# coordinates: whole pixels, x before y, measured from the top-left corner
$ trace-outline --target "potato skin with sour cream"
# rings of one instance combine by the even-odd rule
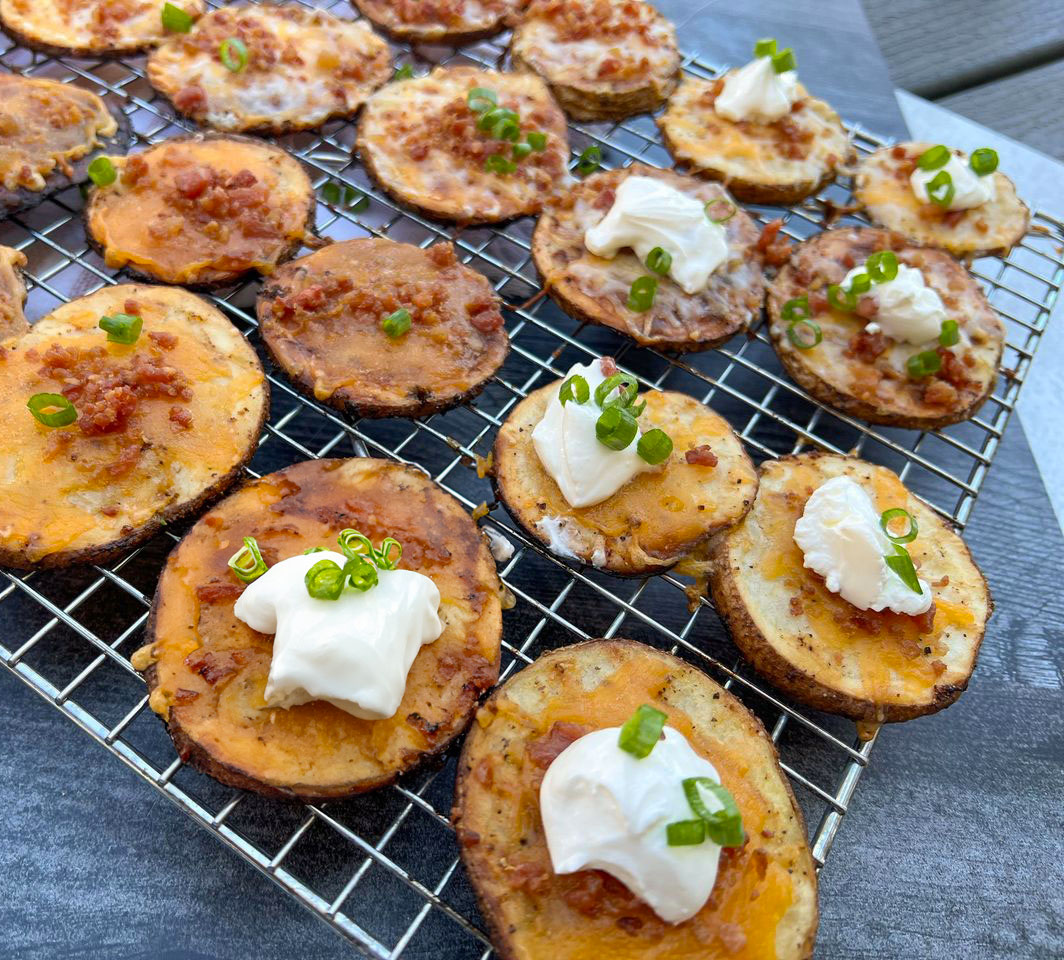
[[[301,800],[342,798],[387,784],[425,757],[442,751],[467,726],[480,696],[498,677],[501,631],[500,585],[487,543],[462,507],[418,470],[389,461],[367,458],[302,462],[247,484],[203,517],[173,551],[160,578],[146,630],[146,644],[132,659],[148,680],[151,708],[164,719],[181,758],[223,783],[282,799]],[[387,720],[361,720],[321,700],[288,709],[266,707],[263,694],[271,660],[272,637],[254,632],[234,616],[233,604],[245,587],[226,566],[244,536],[255,536],[268,565],[314,546],[333,547],[340,529],[356,528],[377,543],[392,535],[404,545],[401,566],[431,576],[441,594],[440,616],[445,630],[434,643],[422,647],[413,663],[399,712]]]
[[[704,203],[719,200],[724,211],[729,194],[719,185],[667,170],[636,164],[627,168],[596,173],[552,200],[538,221],[532,240],[532,254],[545,288],[562,309],[575,319],[608,327],[630,336],[641,345],[677,351],[701,350],[719,346],[738,332],[748,329],[760,316],[764,293],[759,232],[751,218],[740,208],[723,224],[729,249],[729,259],[712,274],[704,291],[688,295],[669,276],[659,277],[653,306],[645,312],[634,312],[626,306],[632,281],[651,273],[629,248],[623,249],[612,259],[599,258],[585,248],[584,233],[603,219],[613,204],[617,187],[629,176],[653,177]]]
[[[775,749],[763,726],[742,704],[702,672],[673,656],[628,639],[594,640],[549,652],[501,685],[479,711],[460,758],[453,814],[461,855],[501,960],[566,960],[596,956],[628,960],[699,957],[735,960],[804,960],[812,955],[818,920],[817,880],[801,813],[779,765]],[[743,847],[723,850],[716,884],[708,903],[690,920],[674,925],[665,923],[618,881],[603,872],[587,870],[568,875],[554,875],[539,816],[539,785],[552,760],[571,742],[591,730],[622,725],[643,702],[663,711],[696,751],[715,766],[742,813],[747,842]]]
[[[951,705],[967,687],[992,608],[988,586],[962,539],[933,509],[908,491],[891,470],[858,459],[823,453],[812,453],[763,462],[758,496],[746,518],[713,544],[709,581],[714,603],[739,649],[759,674],[798,700],[814,708],[871,723],[897,722],[932,713]],[[821,578],[804,567],[803,554],[793,539],[794,525],[811,493],[827,479],[847,474],[866,488],[879,512],[902,506],[918,521],[919,537],[906,545],[921,578],[932,586],[933,616],[913,617],[889,612],[862,611],[828,590]]]

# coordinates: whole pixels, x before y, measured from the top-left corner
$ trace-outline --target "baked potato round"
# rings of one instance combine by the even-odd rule
[[[688,167],[695,173],[723,182],[735,197],[747,202],[770,204],[792,204],[816,192],[834,179],[839,166],[851,161],[855,152],[837,114],[827,103],[810,95],[801,84],[797,84],[799,97],[790,114],[775,123],[734,122],[717,114],[713,105],[723,86],[724,76],[709,80],[687,76],[669,100],[667,108],[658,121],[666,146],[678,164]]]
[[[268,408],[268,388],[259,361],[249,344],[217,309],[185,290],[131,284],[108,287],[59,307],[23,334],[0,342],[0,413],[8,436],[0,456],[0,566],[28,568],[108,561],[146,540],[167,523],[189,515],[228,487],[255,451]],[[26,406],[36,394],[62,394],[74,407],[78,418],[68,425],[44,426]],[[98,321],[118,314],[141,317],[144,327],[133,345],[110,341]]]
[[[274,360],[300,388],[318,400],[357,416],[426,416],[473,398],[504,362],[509,346],[497,294],[484,276],[458,262],[452,244],[443,242],[426,249],[381,238],[362,238],[334,244],[283,266],[263,286],[257,306],[263,342]],[[412,321],[407,331],[389,334],[381,324],[398,311],[406,311]]]
[[[629,247],[610,260],[592,254],[585,245],[585,233],[605,217],[613,203],[617,187],[629,176],[653,177],[704,203],[729,199],[724,187],[670,171],[635,163],[630,167],[593,174],[550,202],[539,219],[532,238],[532,256],[548,293],[567,314],[580,321],[607,326],[631,337],[641,345],[676,351],[701,350],[719,346],[738,332],[748,329],[760,316],[764,293],[759,231],[749,216],[738,208],[724,225],[730,258],[711,275],[705,290],[689,295],[668,276],[659,277],[653,305],[645,312],[634,312],[627,305],[631,284],[649,271]]]
[[[780,360],[791,377],[818,400],[851,415],[875,423],[915,429],[932,429],[971,418],[993,391],[1005,339],[1004,324],[989,305],[977,281],[956,260],[940,250],[912,246],[899,235],[877,228],[844,228],[820,233],[798,245],[770,288],[768,298],[769,334]],[[901,264],[921,270],[925,283],[939,294],[948,317],[957,323],[959,342],[951,347],[941,346],[937,338],[928,346],[899,342],[881,332],[866,332],[865,325],[874,315],[861,315],[863,300],[858,304],[858,314],[835,310],[826,297],[827,285],[841,282],[850,269],[881,249],[893,251]],[[789,322],[780,316],[786,303],[807,296],[812,320],[821,330],[822,341],[811,348],[799,348],[788,335]],[[933,347],[942,362],[936,373],[913,380],[906,367],[909,358]]]
[[[617,119],[654,110],[663,103],[676,86],[680,59],[673,25],[650,4],[639,0],[532,0],[513,34],[510,50],[513,67],[538,73],[548,84],[556,99],[568,115],[579,120]]]
[[[713,601],[737,646],[758,673],[799,701],[815,708],[871,723],[896,722],[939,711],[953,703],[968,686],[992,604],[987,584],[963,541],[943,518],[906,489],[893,471],[858,459],[825,453],[812,453],[763,462],[757,499],[745,518],[713,544],[709,580]],[[794,540],[794,527],[810,495],[825,481],[847,475],[866,488],[878,512],[901,506],[915,518],[920,535],[906,546],[921,578],[928,582],[934,595],[931,616],[909,616],[886,611],[861,610],[827,589],[823,580],[805,566],[802,552]]]
[[[874,222],[907,237],[914,244],[944,249],[957,257],[1007,256],[1010,250],[1027,232],[1030,220],[1029,208],[1018,198],[1014,183],[1000,171],[991,172],[996,192],[996,198],[970,210],[949,211],[933,203],[922,203],[914,194],[909,182],[918,158],[935,144],[927,142],[907,142],[879,149],[861,160],[854,181],[855,198]],[[958,158],[968,159],[961,150],[952,150]]]
[[[27,265],[27,259],[23,253],[10,247],[0,246],[0,341],[10,337],[22,335],[30,328],[23,311],[27,293],[21,270]]]
[[[549,652],[502,684],[479,711],[460,758],[453,815],[462,857],[501,960],[575,960],[589,957],[636,958],[734,958],[800,960],[811,957],[818,923],[817,880],[801,814],[764,727],[739,701],[699,670],[673,656],[632,640],[593,640]],[[613,876],[589,869],[566,875],[553,874],[539,813],[539,786],[549,765],[568,743],[596,729],[622,725],[644,702],[661,710],[697,753],[713,763],[740,810],[748,840],[743,847],[723,850],[712,896],[697,915],[679,924],[667,924]]]
[[[245,485],[204,516],[173,551],[160,578],[146,630],[146,644],[134,656],[133,665],[144,673],[150,690],[149,705],[164,721],[182,759],[225,784],[284,799],[319,800],[346,797],[387,784],[425,757],[443,750],[468,724],[480,696],[498,677],[501,629],[500,586],[490,551],[478,528],[461,506],[416,468],[370,458],[303,462]],[[268,564],[330,542],[345,528],[354,526],[377,543],[391,535],[403,543],[401,566],[430,576],[441,594],[439,616],[445,627],[437,640],[420,648],[409,673],[401,705],[392,718],[363,720],[321,700],[287,708],[267,707],[263,694],[271,662],[273,637],[253,631],[233,614],[234,602],[246,586],[232,574],[226,563],[246,535],[255,537]]]
[[[414,43],[433,43],[458,45],[495,34],[515,19],[525,0],[353,0],[356,7],[374,24],[397,39]]]

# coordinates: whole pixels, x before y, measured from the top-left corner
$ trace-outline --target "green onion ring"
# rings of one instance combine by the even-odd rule
[[[559,400],[562,406],[572,400],[579,404],[587,403],[590,393],[589,386],[586,379],[580,375],[574,375],[563,382],[559,390]]]
[[[851,290],[844,289],[840,284],[830,284],[827,289],[827,299],[831,307],[842,312],[851,313],[856,309],[857,303],[857,295]]]
[[[668,459],[673,450],[673,441],[664,431],[654,428],[641,436],[637,444],[637,453],[644,461],[652,465],[657,465]]]
[[[660,275],[667,275],[672,263],[672,255],[667,251],[660,247],[655,247],[648,254],[645,262],[648,269]]]
[[[391,570],[396,568],[402,557],[403,550],[402,545],[399,541],[389,536],[383,540],[377,551],[376,562],[381,569],[387,570]],[[393,560],[391,556],[393,549],[396,551]]]
[[[788,47],[772,56],[771,58],[773,70],[776,74],[779,74],[796,69],[796,59],[792,48]]]
[[[190,31],[194,21],[193,17],[183,9],[168,2],[163,5],[161,12],[161,22],[164,29],[169,32],[180,33],[186,33]]]
[[[955,195],[955,187],[951,176],[946,170],[940,170],[926,186],[926,192],[930,201],[944,208],[949,207]]]
[[[596,436],[599,442],[610,449],[617,451],[626,449],[632,442],[639,429],[635,418],[629,410],[621,406],[607,406],[596,422]]]
[[[689,846],[698,845],[704,842],[706,835],[706,822],[700,819],[688,820],[671,822],[666,825],[667,846]]]
[[[77,420],[76,408],[64,395],[52,393],[38,393],[31,396],[27,402],[27,406],[31,413],[38,422],[45,426],[54,428],[68,426]]]
[[[390,339],[398,339],[408,332],[412,324],[412,316],[406,308],[401,308],[382,318],[381,323],[381,328]]]
[[[991,148],[984,147],[973,151],[969,159],[969,165],[974,172],[980,177],[989,175],[995,171],[998,167],[999,161],[998,154]]]
[[[393,76],[393,82],[411,79],[414,77],[413,68],[411,64],[405,64],[397,68]]]
[[[254,537],[243,537],[244,546],[231,556],[228,561],[228,566],[239,579],[246,583],[252,582],[267,571],[267,566],[262,558],[260,549]]]
[[[935,170],[946,165],[950,158],[950,151],[945,145],[936,145],[923,152],[917,160],[917,166],[921,169],[927,171]]]
[[[618,739],[618,747],[638,759],[642,759],[649,755],[660,738],[667,719],[666,714],[647,704],[642,704],[621,728]]]
[[[596,387],[594,393],[595,403],[601,408],[617,405],[628,408],[635,400],[638,393],[638,382],[628,374],[617,373],[610,376]],[[615,389],[620,389],[621,393],[616,399],[606,400]]]
[[[855,275],[851,280],[849,290],[854,293],[859,295],[867,292],[871,289],[872,283],[872,279],[866,271]]]
[[[100,187],[109,185],[115,181],[117,177],[117,172],[115,166],[109,158],[101,155],[92,160],[87,169],[88,175],[95,185]]]
[[[319,546],[314,546],[307,549],[303,551],[303,555],[308,555],[319,552],[325,552],[326,548]]]
[[[755,42],[754,49],[754,58],[771,57],[775,55],[777,51],[777,42],[775,38],[761,38]]]
[[[705,777],[684,778],[682,785],[687,801],[693,812],[705,822],[706,830],[710,840],[723,847],[738,847],[743,845],[745,839],[742,823],[742,816],[731,793],[723,785]],[[706,807],[699,790],[704,790],[713,795],[724,809],[712,812]]]
[[[579,156],[576,165],[576,171],[579,175],[584,176],[594,172],[601,166],[602,156],[601,148],[597,145],[591,145],[584,149]]]
[[[634,312],[645,312],[653,306],[658,282],[656,277],[643,276],[638,278],[632,283],[626,305],[628,309]]]
[[[886,564],[902,581],[911,590],[919,595],[924,593],[910,555],[906,549],[898,544],[894,544],[895,553],[884,557]]]
[[[956,345],[960,339],[959,328],[958,321],[951,319],[947,319],[942,322],[939,338],[940,345],[947,347]]]
[[[507,108],[496,107],[484,113],[477,122],[478,129],[485,131],[490,130],[501,121],[507,119],[515,121],[519,120],[518,115],[513,111]]]
[[[363,556],[357,556],[348,560],[345,564],[342,571],[341,590],[343,585],[343,578],[346,578],[354,589],[364,592],[375,586],[378,582],[378,568],[372,560]]]
[[[918,380],[927,377],[941,369],[943,359],[935,350],[929,350],[910,356],[906,362],[907,373],[911,379]]]
[[[533,149],[529,143],[514,143],[512,149],[512,156],[515,161],[523,159],[530,155]]]
[[[822,342],[822,330],[813,320],[806,318],[800,318],[790,322],[786,332],[789,340],[797,349],[804,350],[811,349]]]
[[[360,557],[367,557],[371,559],[375,558],[376,552],[371,540],[359,531],[351,528],[346,528],[338,534],[337,541],[342,553],[349,559]]]
[[[101,317],[98,323],[99,328],[107,332],[107,341],[129,345],[134,344],[139,337],[142,330],[143,320],[140,316],[121,313],[113,315]]]
[[[891,281],[897,277],[899,266],[896,254],[892,251],[885,250],[874,253],[867,258],[865,268],[870,278],[874,283],[879,284]]]
[[[475,87],[468,92],[467,97],[467,103],[474,112],[481,113],[494,107],[497,103],[497,95],[495,91],[491,89],[482,87]],[[479,107],[481,103],[486,103],[490,105],[483,108]]]
[[[499,154],[488,155],[485,161],[484,166],[485,170],[489,172],[505,175],[514,173],[517,168],[516,164],[507,158]]]
[[[810,307],[807,295],[789,300],[785,303],[781,309],[781,319],[788,321],[803,319],[808,319],[811,315]]]
[[[247,66],[249,58],[248,48],[241,38],[231,37],[223,41],[219,49],[219,57],[223,65],[230,71],[234,73],[242,72]]]
[[[890,508],[881,515],[880,525],[883,531],[892,542],[898,544],[904,544],[914,541],[918,535],[918,525],[914,517],[904,508]],[[892,521],[904,518],[906,521],[906,532],[900,535],[893,534],[889,527]]]
[[[541,152],[546,149],[547,141],[547,135],[539,131],[531,131],[526,134],[527,143],[537,152]]]
[[[334,601],[339,598],[343,590],[346,578],[345,569],[340,567],[333,559],[324,559],[317,562],[309,568],[304,578],[307,591],[311,598]]]
[[[719,197],[706,203],[704,208],[706,215],[712,223],[720,225],[728,221],[734,217],[738,209],[737,205],[727,197]],[[718,216],[714,216],[713,208],[720,204],[725,204],[727,208]]]

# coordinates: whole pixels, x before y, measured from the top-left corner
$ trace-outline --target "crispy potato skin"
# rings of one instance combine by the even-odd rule
[[[466,727],[480,695],[498,678],[502,607],[495,564],[480,531],[458,503],[416,469],[387,461],[366,458],[304,462],[245,485],[202,518],[172,553],[160,579],[146,631],[146,644],[133,660],[149,681],[151,707],[163,718],[182,758],[223,783],[281,799],[320,800],[349,796],[389,783],[425,757],[440,752]],[[361,720],[321,700],[287,709],[266,707],[262,697],[271,659],[272,637],[256,633],[235,618],[232,605],[244,586],[229,573],[226,561],[246,535],[256,536],[268,563],[329,543],[345,527],[359,528],[376,542],[392,534],[404,544],[402,566],[430,575],[440,590],[444,633],[432,644],[422,647],[411,668],[403,701],[394,717],[375,721]]]
[[[640,474],[604,502],[580,509],[570,508],[553,478],[543,468],[530,437],[558,388],[557,382],[532,393],[515,408],[498,433],[494,449],[494,479],[497,495],[524,530],[558,553],[550,535],[540,530],[540,522],[560,521],[564,524],[566,556],[625,577],[660,573],[676,564],[713,534],[739,520],[749,508],[756,493],[757,475],[751,461],[724,418],[682,393],[653,391],[641,395],[648,403],[641,421],[642,429],[661,428],[674,440],[673,454],[658,471]],[[719,462],[713,467],[686,463],[685,451],[708,442]]]
[[[909,176],[916,159],[935,144],[928,142],[910,142],[880,149],[863,159],[858,167],[854,182],[855,197],[873,221],[908,238],[913,244],[940,248],[958,257],[969,259],[985,256],[1007,257],[1012,247],[1022,239],[1030,226],[1030,210],[1018,197],[1013,181],[999,171],[993,172],[997,194],[995,200],[966,212],[946,212],[932,204],[921,204],[912,192]],[[965,157],[960,151],[954,150],[956,156]]]
[[[989,305],[979,285],[957,261],[942,251],[910,246],[900,235],[876,228],[846,228],[819,233],[795,247],[789,263],[781,269],[768,295],[769,334],[782,364],[794,380],[818,400],[838,410],[873,423],[915,429],[933,429],[972,418],[993,391],[1005,339],[1004,325]],[[843,259],[851,256],[857,265],[876,250],[894,250],[901,263],[922,269],[926,282],[939,293],[950,317],[955,320],[968,343],[962,354],[970,354],[974,365],[964,367],[970,385],[957,390],[951,403],[932,403],[925,399],[926,384],[910,381],[901,358],[924,349],[908,343],[890,347],[874,364],[867,364],[849,351],[850,340],[862,331],[866,321],[824,307],[812,317],[822,330],[823,342],[810,350],[795,349],[788,338],[781,311],[788,299],[809,294],[825,295],[828,283],[840,282],[848,270]],[[898,373],[898,378],[881,377],[879,363]]]
[[[65,305],[39,321],[24,336],[0,342],[7,356],[0,365],[0,405],[15,451],[18,484],[0,493],[0,566],[33,569],[108,562],[149,539],[165,525],[196,512],[233,484],[253,455],[268,412],[268,386],[255,352],[217,309],[192,294],[178,289],[129,284],[109,287]],[[140,304],[147,334],[152,330],[176,334],[179,345],[165,358],[193,378],[193,431],[173,431],[166,414],[173,400],[147,400],[123,434],[92,437],[72,436],[65,455],[51,447],[54,431],[36,425],[24,407],[30,393],[54,391],[54,383],[35,374],[40,364],[24,356],[31,347],[43,354],[51,343],[67,346],[104,343],[104,333],[95,329],[99,316],[121,312],[129,299]],[[112,476],[106,466],[119,455],[123,436],[141,437],[147,444],[139,462],[122,476]],[[76,499],[98,501],[98,507],[75,507]],[[104,515],[104,505],[117,512]],[[202,370],[205,383],[194,378]]]
[[[353,415],[369,417],[424,417],[475,398],[505,360],[510,345],[504,326],[483,333],[470,322],[469,307],[484,303],[493,304],[497,313],[500,301],[486,277],[457,262],[441,268],[424,249],[379,238],[363,238],[334,244],[283,266],[263,287],[256,304],[264,343],[273,360],[308,396]],[[317,313],[279,313],[285,300],[314,286],[349,279],[357,292],[363,288],[387,297],[397,289],[409,292],[419,285],[444,289],[443,302],[432,311],[442,319],[428,323],[419,313],[410,331],[395,342],[381,331],[379,321],[368,325],[364,316],[353,316],[331,295]],[[392,311],[389,303],[382,315]]]
[[[987,584],[963,541],[941,517],[905,489],[893,472],[858,459],[816,452],[763,463],[759,496],[746,519],[713,543],[709,583],[715,605],[740,650],[758,673],[799,701],[815,708],[870,723],[898,722],[933,713],[953,703],[967,687],[993,605]],[[922,578],[931,584],[937,612],[931,633],[921,635],[913,617],[859,610],[826,589],[822,580],[804,567],[801,551],[793,541],[794,523],[814,489],[833,476],[851,475],[868,489],[880,511],[902,505],[918,520],[919,538],[907,545]]]
[[[480,709],[460,758],[453,815],[462,857],[499,955],[504,960],[563,960],[599,955],[624,960],[684,957],[797,960],[812,956],[818,918],[816,877],[802,816],[779,765],[776,751],[760,722],[740,703],[707,676],[676,657],[630,640],[591,640],[547,653],[502,685]],[[664,924],[639,901],[609,898],[597,916],[572,896],[595,872],[553,875],[538,812],[538,785],[544,771],[531,756],[529,746],[560,721],[595,729],[621,725],[642,702],[660,708],[697,751],[715,765],[740,808],[749,840],[741,850],[724,854],[712,898],[694,918],[679,925]],[[620,925],[618,911],[632,920]],[[522,885],[521,874],[535,877]]]
[[[514,21],[526,0],[503,0],[502,9],[497,14],[478,20],[471,18],[455,23],[432,22],[411,24],[402,21],[395,14],[393,0],[352,0],[360,12],[376,26],[395,39],[408,42],[459,45],[492,36]]]
[[[0,341],[12,336],[19,336],[29,330],[29,325],[25,318],[23,310],[27,294],[22,272],[27,263],[25,255],[19,251],[5,246],[0,246]]]
[[[653,177],[705,203],[729,196],[722,186],[670,171],[635,163],[628,168],[595,173],[554,200],[538,220],[532,241],[532,257],[550,295],[573,319],[609,327],[629,336],[641,345],[681,352],[709,349],[721,345],[738,332],[749,328],[760,316],[764,293],[761,252],[756,248],[760,233],[751,218],[739,208],[725,226],[731,257],[711,276],[705,291],[690,296],[668,277],[660,277],[654,306],[643,314],[630,311],[626,304],[632,281],[648,272],[633,251],[625,249],[609,260],[591,254],[584,244],[584,234],[608,213],[616,188],[630,175]]]

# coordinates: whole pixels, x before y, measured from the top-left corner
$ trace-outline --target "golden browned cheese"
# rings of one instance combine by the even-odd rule
[[[596,173],[553,200],[538,221],[532,243],[533,257],[546,289],[565,311],[577,319],[611,327],[645,345],[680,351],[707,349],[721,344],[759,318],[764,295],[761,252],[758,248],[759,231],[749,216],[735,206],[721,186],[670,171],[636,164],[624,169]],[[596,256],[585,247],[584,234],[605,217],[613,203],[617,187],[631,175],[654,178],[703,203],[718,202],[721,210],[735,209],[724,225],[729,252],[726,261],[711,275],[705,289],[696,294],[688,294],[668,276],[659,277],[653,305],[646,311],[636,312],[626,306],[632,283],[649,271],[631,249],[625,247],[612,260]]]
[[[522,526],[556,552],[626,576],[658,572],[672,566],[717,531],[739,520],[750,506],[757,490],[757,474],[741,443],[724,419],[693,398],[677,392],[655,390],[639,396],[648,404],[639,421],[641,430],[663,429],[675,444],[670,458],[653,471],[639,474],[609,498],[588,507],[572,508],[537,456],[531,435],[556,391],[558,383],[534,391],[516,407],[499,431],[494,450],[495,479],[500,497]],[[711,463],[687,462],[687,452],[709,445]]]
[[[315,198],[309,179],[299,162],[280,148],[261,141],[233,136],[200,135],[164,141],[137,155],[110,158],[119,175],[113,184],[93,189],[85,213],[89,236],[102,251],[109,268],[123,267],[166,283],[211,286],[233,281],[252,269],[267,274],[299,249],[312,226]]]
[[[916,428],[931,428],[971,418],[994,388],[1005,336],[1004,324],[989,305],[976,280],[956,260],[941,251],[911,246],[897,234],[875,228],[846,228],[819,233],[798,246],[770,289],[768,301],[769,331],[776,350],[788,372],[820,401],[872,422]],[[850,269],[880,250],[894,250],[900,264],[921,270],[925,283],[939,294],[949,318],[957,322],[960,341],[948,349],[937,343],[917,345],[863,332],[866,324],[876,317],[835,310],[827,301],[827,285],[841,282]],[[786,333],[790,323],[781,319],[781,311],[788,300],[808,296],[813,320],[821,330],[822,342],[808,349],[797,348]],[[910,379],[906,364],[912,355],[936,348],[941,356],[941,370],[929,377]]]
[[[135,52],[160,42],[168,35],[162,23],[163,0],[0,0],[0,17],[7,31],[32,48],[60,54],[66,52],[87,55],[102,55]],[[202,14],[205,8],[204,0],[172,0],[173,4],[195,18]]]
[[[817,884],[802,817],[780,768],[774,747],[757,718],[706,675],[673,656],[629,640],[597,640],[549,652],[498,689],[478,713],[460,761],[454,816],[462,855],[501,960],[687,960],[800,960],[811,956],[817,927]],[[562,876],[553,873],[539,814],[539,786],[550,762],[565,744],[592,730],[620,726],[645,702],[666,713],[668,724],[686,737],[695,752],[713,764],[740,810],[747,839],[744,847],[723,849],[715,885],[707,903],[693,918],[678,924],[665,923],[621,883],[603,872],[586,870]]]
[[[323,10],[270,5],[215,9],[200,19],[189,33],[173,37],[152,53],[146,66],[150,83],[173,102],[179,111],[214,129],[235,132],[256,130],[276,133],[317,127],[329,118],[354,115],[371,91],[387,81],[391,74],[389,47],[363,23],[342,20]],[[248,51],[247,65],[237,73],[227,68],[220,58],[221,47],[230,37],[242,40]]]
[[[255,448],[269,399],[263,373],[254,351],[218,310],[187,291],[131,284],[109,287],[60,307],[21,336],[0,341],[0,417],[6,428],[0,456],[0,566],[50,566],[104,559],[151,535],[163,524],[190,511],[231,483]],[[36,393],[64,393],[75,406],[79,419],[69,426],[52,428],[38,423],[25,404]],[[102,315],[135,314],[143,318],[142,334],[132,346],[111,342],[97,325]]]
[[[517,16],[525,0],[354,0],[355,6],[373,23],[396,38],[414,42],[463,43],[496,33]]]
[[[996,198],[970,210],[948,211],[932,203],[921,203],[913,193],[910,177],[921,154],[936,144],[928,142],[909,142],[879,149],[861,161],[855,179],[855,199],[862,204],[873,221],[905,236],[915,244],[941,248],[959,257],[990,255],[1007,256],[1012,246],[1020,241],[1029,228],[1030,214],[1028,208],[1018,197],[1014,183],[1000,170],[992,173],[996,190]],[[957,149],[952,152],[967,163],[967,156]]]
[[[243,487],[203,517],[170,556],[158,586],[144,646],[134,659],[136,668],[147,671],[151,707],[166,721],[181,756],[225,783],[283,797],[336,797],[362,792],[392,780],[424,756],[441,750],[467,725],[480,693],[495,682],[499,667],[501,624],[500,586],[486,541],[463,508],[416,469],[380,459],[305,461]],[[341,529],[355,527],[376,543],[391,535],[404,546],[400,566],[429,576],[440,591],[443,632],[435,642],[421,647],[410,670],[403,699],[394,717],[380,720],[362,720],[321,700],[285,709],[268,707],[263,699],[274,638],[253,631],[235,617],[232,606],[244,587],[226,565],[246,535],[255,537],[269,565],[315,546],[333,546]]]
[[[27,260],[24,254],[12,248],[0,246],[0,341],[8,337],[20,335],[30,328],[24,316],[23,307],[26,297],[26,290],[21,274],[21,269],[26,266]]]
[[[968,684],[991,608],[988,586],[961,539],[938,514],[907,490],[893,471],[857,459],[828,454],[811,454],[764,462],[757,500],[745,519],[717,543],[711,582],[714,601],[742,652],[760,673],[795,697],[815,707],[870,722],[892,722],[934,712],[954,702]],[[923,617],[860,610],[826,588],[823,580],[805,567],[803,553],[793,540],[794,526],[812,492],[830,478],[843,475],[853,477],[871,495],[877,513],[901,507],[915,517],[920,535],[906,546],[921,578],[930,583],[934,606],[930,627]]]
[[[669,100],[668,107],[658,121],[669,150],[679,164],[687,165],[695,172],[724,182],[733,194],[744,201],[759,203],[792,203],[804,198],[835,178],[837,167],[853,158],[853,148],[837,114],[828,104],[810,95],[800,83],[797,88],[799,97],[791,113],[775,123],[734,122],[717,115],[713,105],[723,79],[707,80],[687,76]]]
[[[264,343],[283,370],[318,400],[363,416],[420,416],[452,406],[478,393],[506,358],[508,343],[497,294],[484,276],[458,262],[450,243],[440,243],[426,250],[381,238],[366,238],[337,243],[285,265],[265,284],[257,305]],[[382,329],[382,319],[402,309],[412,315],[407,333],[393,338]]]

